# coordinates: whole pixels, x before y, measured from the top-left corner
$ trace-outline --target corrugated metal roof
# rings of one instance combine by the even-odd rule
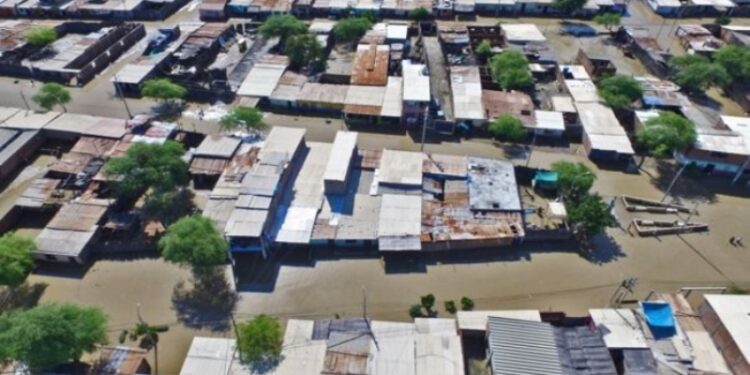
[[[382,196],[378,230],[378,236],[380,240],[380,246],[381,250],[389,250],[389,247],[396,246],[396,242],[403,241],[405,247],[396,250],[404,250],[409,249],[416,250],[420,250],[419,238],[421,230],[422,197],[411,195],[394,195],[388,194]]]
[[[382,111],[382,106],[384,99],[386,90],[385,86],[370,86],[352,85],[347,92],[344,111],[350,114],[379,115]]]
[[[347,178],[353,157],[356,156],[356,149],[358,132],[350,132],[338,131],[336,134],[325,171],[323,175],[323,179],[332,181],[345,182]]]
[[[403,79],[400,77],[389,77],[384,96],[380,115],[386,117],[394,117],[398,118],[402,116],[403,101],[402,100],[402,92],[404,88],[403,83]]]
[[[203,375],[207,374],[220,375],[250,375],[252,371],[239,362],[239,355],[236,346],[236,340],[232,339],[207,337],[194,337],[180,372],[180,375]]]
[[[587,80],[566,79],[564,82],[567,90],[570,94],[576,104],[586,102],[597,102],[600,100],[596,86],[593,81]]]
[[[504,24],[499,25],[505,35],[506,40],[512,43],[531,42],[542,42],[547,40],[537,26],[533,24]]]
[[[517,186],[513,164],[507,161],[495,159],[473,157],[469,157],[469,194],[470,206],[472,210],[493,211],[518,211],[522,208]]]
[[[63,205],[57,213],[47,225],[47,228],[60,230],[81,231],[87,231],[95,229],[97,224],[105,214],[109,205],[108,201],[100,199],[93,199],[89,200],[78,200],[69,202]]]
[[[487,328],[488,320],[490,316],[505,318],[541,322],[541,318],[539,310],[484,310],[482,311],[458,311],[456,317],[459,330],[468,330],[485,331]]]
[[[219,135],[210,135],[205,137],[194,153],[195,156],[203,156],[220,158],[225,159],[230,159],[239,147],[241,142],[242,141],[238,138]]]
[[[426,65],[422,64],[415,64],[408,60],[404,60],[402,63],[402,72],[404,84],[403,95],[403,101],[430,102],[430,78],[428,74]]]
[[[126,119],[111,118],[70,113],[64,113],[53,119],[43,128],[46,130],[52,130],[70,133],[80,135],[108,138],[119,139],[127,133],[126,124]]]
[[[303,85],[298,95],[297,100],[300,103],[321,104],[325,105],[338,106],[342,108],[346,101],[348,91],[350,86],[346,85],[325,84],[308,82]]]
[[[22,110],[13,115],[0,124],[0,127],[16,129],[31,130],[40,130],[53,120],[62,114],[61,112],[51,111],[45,112],[29,111],[31,110],[24,111]]]
[[[0,134],[4,139],[0,143],[0,165],[18,157],[17,153],[21,150],[33,139],[37,136],[38,131],[29,130],[25,131],[19,131],[7,129],[0,129],[1,133]]]
[[[278,64],[256,63],[245,78],[237,91],[237,95],[242,96],[269,97],[277,86],[286,69],[287,64]]]
[[[35,253],[54,255],[78,257],[81,254],[86,246],[93,237],[96,231],[93,229],[85,231],[59,230],[47,227],[42,230],[35,240]]]
[[[388,67],[389,63],[390,49],[388,45],[380,45],[372,44],[368,45],[360,44],[358,46],[350,81],[352,85],[367,85],[382,86],[386,85],[388,77]]]
[[[234,209],[229,218],[224,229],[225,235],[229,237],[239,237],[258,238],[262,234],[263,228],[270,212],[266,210]]]
[[[458,335],[451,336],[439,335],[416,335],[416,375],[464,375],[464,366],[461,339]]]
[[[603,333],[603,337],[607,347],[611,349],[634,348],[649,348],[646,339],[639,327],[639,324],[631,309],[590,309],[589,313],[594,323]]]
[[[546,323],[496,317],[489,317],[488,322],[489,331],[488,342],[492,370],[494,375],[516,375],[520,374],[533,375],[564,375],[553,327]]]
[[[278,127],[273,127],[269,133],[258,156],[259,160],[263,163],[265,159],[270,158],[272,153],[280,153],[286,155],[289,161],[294,156],[303,143],[306,130],[300,128]]]
[[[476,66],[450,66],[451,90],[452,94],[455,118],[459,120],[485,120],[486,116],[482,99],[482,89],[479,68]]]

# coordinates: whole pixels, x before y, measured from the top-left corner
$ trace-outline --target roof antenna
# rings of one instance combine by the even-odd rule
[[[370,322],[367,316],[367,300],[366,289],[363,284],[362,288],[363,298],[363,318],[367,326],[368,333],[371,337],[374,343],[377,350],[380,351],[378,342],[373,332],[371,327]]]

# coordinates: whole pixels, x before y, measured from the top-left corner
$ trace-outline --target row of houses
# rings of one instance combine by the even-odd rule
[[[55,81],[67,85],[80,86],[84,85],[139,42],[147,34],[142,23],[123,23],[115,26],[103,23],[71,22],[35,22],[23,20],[0,21],[0,74],[43,81]],[[26,33],[39,25],[53,27],[58,32],[59,38],[47,46],[36,46],[26,42]]]
[[[430,0],[266,0],[203,0],[200,10],[201,19],[207,20],[231,17],[262,17],[272,14],[290,13],[302,17],[312,17],[345,16],[352,12],[360,14],[367,12],[387,18],[407,18],[415,9],[424,9],[431,15],[441,18],[449,18],[456,15],[519,16],[548,16],[559,17],[572,15],[558,9],[553,0],[446,0],[442,1]],[[588,0],[582,9],[575,11],[573,16],[588,17],[604,12],[615,12],[623,14],[626,10],[626,2],[622,0]]]
[[[683,1],[679,0],[646,0],[646,2],[653,11],[661,16],[683,18],[700,17],[719,16],[723,15],[730,16],[747,16],[750,12],[750,2],[743,0],[687,0]]]
[[[203,214],[212,219],[228,239],[233,253],[258,252],[265,254],[278,248],[300,246],[351,246],[375,248],[382,252],[435,250],[509,245],[522,239],[524,235],[522,209],[512,164],[506,161],[471,157],[463,157],[392,150],[362,150],[356,146],[357,132],[339,132],[332,144],[305,141],[303,129],[274,127],[262,146],[241,147],[218,177]]]
[[[163,20],[186,4],[187,0],[109,0],[99,1],[77,0],[2,0],[0,4],[0,17],[7,18],[44,18],[94,20],[101,20],[105,21],[116,20]]]
[[[417,318],[412,322],[392,322],[359,318],[312,320],[287,320],[280,362],[269,371],[269,375],[316,374],[461,375],[479,370],[495,375],[512,375],[635,374],[644,375],[667,374],[744,374],[750,372],[750,334],[745,323],[750,312],[750,297],[739,295],[706,295],[699,309],[694,310],[682,294],[660,293],[634,308],[590,309],[585,316],[570,316],[561,312],[530,310],[460,311],[453,318]],[[235,338],[194,337],[179,375],[242,375],[252,373],[248,366],[241,362]],[[653,308],[663,309],[662,322],[652,312]]]

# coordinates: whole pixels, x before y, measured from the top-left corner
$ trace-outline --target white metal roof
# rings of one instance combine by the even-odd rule
[[[35,253],[77,257],[80,255],[85,247],[93,237],[96,231],[96,226],[87,231],[61,230],[49,228],[44,228],[35,239]]]
[[[589,313],[594,323],[603,333],[603,338],[607,347],[611,349],[621,349],[648,348],[648,345],[634,313],[629,309],[590,309]]]
[[[61,115],[61,112],[54,111],[42,112],[27,110],[21,110],[16,113],[1,123],[0,127],[27,130],[39,130],[43,128],[54,119]]]
[[[485,331],[487,328],[487,321],[490,316],[541,322],[541,317],[538,310],[487,310],[483,311],[458,311],[456,317],[458,324],[458,328],[461,330],[466,330]]]
[[[708,332],[706,331],[686,331],[685,333],[691,346],[694,358],[693,363],[693,367],[697,370],[713,374],[731,374],[723,357],[716,347]]]
[[[266,210],[242,209],[233,209],[224,229],[225,235],[229,237],[244,237],[255,238],[260,237],[265,223],[268,217],[269,212]]]
[[[418,186],[422,186],[423,162],[423,154],[417,152],[401,151],[388,149],[384,149],[381,156],[380,167],[378,171],[378,179],[380,183],[405,185]]]
[[[597,88],[593,81],[589,80],[580,80],[568,79],[564,81],[567,89],[575,103],[590,102],[598,102],[600,99],[597,90]]]
[[[309,243],[317,213],[317,208],[307,207],[293,206],[287,208],[285,215],[282,215],[283,221],[275,237],[275,241],[279,243],[289,243],[304,244]]]
[[[401,117],[403,105],[402,99],[403,85],[403,79],[400,77],[388,77],[388,81],[386,87],[383,99],[381,111],[380,115],[386,117]]]
[[[240,363],[238,353],[236,347],[236,340],[224,338],[198,337],[194,337],[187,355],[180,372],[180,375],[203,375],[207,374],[220,375],[250,375],[252,372]]]
[[[632,155],[635,153],[632,147],[632,144],[627,136],[623,135],[611,135],[591,134],[587,134],[587,136],[593,149],[608,151],[613,151],[623,155]]]
[[[378,237],[385,237],[414,236],[419,236],[421,232],[421,225],[422,199],[421,195],[403,195],[387,194],[382,196],[378,230]]]
[[[608,135],[626,135],[625,131],[621,126],[614,113],[610,108],[600,103],[577,103],[575,104],[579,114],[580,122],[587,134]]]
[[[416,335],[416,375],[464,375],[464,366],[461,339],[458,335],[450,336],[422,335]]]
[[[386,35],[388,40],[400,40],[405,41],[408,36],[408,24],[402,24],[388,23],[386,31]]]
[[[256,63],[251,69],[237,91],[237,95],[242,96],[269,97],[273,92],[286,69],[286,65],[262,63]]]
[[[404,60],[402,63],[403,85],[403,101],[429,102],[430,98],[430,79],[426,72],[426,65],[422,64],[414,64],[409,60]]]
[[[722,123],[729,127],[731,131],[738,134],[744,138],[750,144],[750,117],[730,116],[721,116]]]
[[[711,152],[718,152],[739,155],[750,155],[750,144],[747,139],[739,135],[728,132],[725,134],[704,134],[698,131],[694,148]]]
[[[509,42],[541,42],[546,41],[546,38],[535,24],[502,24],[501,27],[505,34],[506,38]]]
[[[227,159],[231,158],[239,147],[241,142],[240,138],[237,138],[219,135],[210,135],[205,137],[194,153],[195,156],[202,156],[215,157]]]
[[[386,89],[385,86],[350,85],[345,100],[345,105],[358,105],[367,106],[382,107],[383,102]]]
[[[567,113],[576,113],[577,111],[574,105],[573,100],[570,96],[556,95],[551,97],[552,107],[556,111]]]
[[[415,318],[414,323],[417,334],[423,334],[455,336],[457,333],[456,319],[446,318]]]
[[[590,76],[583,65],[568,65],[564,64],[559,66],[559,70],[570,79],[579,80],[591,80]]]
[[[750,362],[750,295],[710,295],[703,296],[712,308],[725,328],[727,330],[744,357],[746,361]]]
[[[111,118],[70,113],[64,113],[49,122],[43,129],[89,136],[118,139],[122,138],[127,132],[126,125],[126,119]]]
[[[323,177],[324,180],[339,181],[346,181],[351,163],[353,157],[356,149],[358,132],[353,132],[337,131]]]
[[[314,34],[326,34],[330,33],[333,29],[336,23],[335,21],[326,19],[314,19],[307,30]]]
[[[276,153],[287,155],[291,159],[304,140],[306,130],[301,128],[297,128],[281,127],[275,126],[270,131],[258,156],[259,160],[262,161]]]
[[[562,112],[553,111],[535,110],[535,128],[539,129],[552,130],[556,130],[565,131],[565,125],[563,116]]]
[[[454,111],[454,117],[458,120],[486,120],[486,113],[482,101],[482,90],[479,70],[477,66],[451,66],[450,71],[451,87]]]

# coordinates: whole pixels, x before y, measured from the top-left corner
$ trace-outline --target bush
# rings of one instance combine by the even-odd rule
[[[448,300],[450,301],[445,301],[444,306],[446,311],[451,314],[455,314],[457,312],[457,308],[455,302],[452,300]]]
[[[372,27],[372,23],[368,18],[362,17],[356,17],[350,18],[343,19],[337,22],[333,30],[334,37],[337,42],[343,42],[350,43],[358,40]]]
[[[628,107],[636,100],[641,98],[643,94],[643,90],[640,83],[632,77],[623,75],[615,75],[599,81],[598,90],[599,94],[607,105],[615,109],[623,109]]]
[[[528,61],[524,55],[516,51],[508,51],[492,56],[489,63],[492,76],[494,81],[506,90],[524,89],[533,85],[534,81],[528,66]]]
[[[460,303],[461,301],[462,310],[465,311],[469,311],[473,310],[475,305],[474,301],[471,298],[464,296],[461,299]]]
[[[40,46],[45,46],[50,44],[58,39],[58,33],[54,28],[41,26],[42,27],[35,27],[31,29],[27,32],[25,36],[28,43],[33,45]]]
[[[282,331],[279,322],[274,318],[261,314],[254,319],[245,323],[239,325],[238,330],[239,332],[238,345],[244,361],[251,362],[276,361],[280,358],[282,346]]]
[[[527,136],[527,131],[520,120],[509,114],[502,114],[490,123],[488,130],[492,136],[504,141],[515,142],[523,141]]]
[[[410,11],[409,15],[410,19],[417,21],[419,21],[427,19],[430,17],[430,11],[423,7],[419,7]]]
[[[411,318],[413,318],[424,317],[424,315],[422,309],[422,305],[418,304],[413,304],[409,309],[409,314]]]

